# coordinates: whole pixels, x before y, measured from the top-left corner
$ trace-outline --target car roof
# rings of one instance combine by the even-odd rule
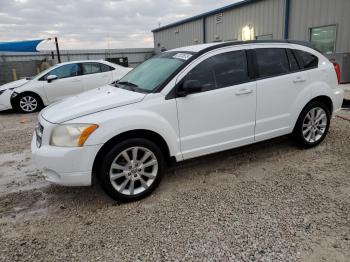
[[[55,64],[61,66],[61,65],[65,65],[79,63],[101,63],[113,66],[119,66],[117,65],[104,60],[75,60],[77,61],[62,62],[64,63]]]
[[[195,45],[184,47],[174,49],[168,51],[185,52],[192,52],[199,53],[197,52],[205,53],[205,52],[224,47],[235,46],[247,45],[252,44],[294,44],[299,45],[313,49],[319,52],[311,43],[302,41],[290,40],[253,40],[249,41],[239,41],[223,42],[225,43],[220,42],[216,43],[204,44]]]

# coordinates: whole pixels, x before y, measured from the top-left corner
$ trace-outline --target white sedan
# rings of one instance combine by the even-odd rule
[[[32,78],[23,79],[0,86],[0,111],[8,110],[12,108],[23,113],[29,113],[37,111],[43,107],[63,99],[67,97],[108,84],[110,84],[117,81],[133,69],[124,67],[102,60],[96,61],[88,60],[90,61],[77,61],[58,64]]]

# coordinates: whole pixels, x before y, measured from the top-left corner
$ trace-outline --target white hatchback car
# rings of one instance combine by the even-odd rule
[[[133,68],[128,68],[104,61],[90,61],[77,61],[58,64],[46,70],[33,78],[23,79],[0,86],[0,111],[8,110],[12,108],[23,113],[29,113],[37,111],[43,107],[67,97],[108,84],[112,83],[119,80],[129,72]]]
[[[111,197],[119,201],[130,201],[142,198],[150,194],[159,183],[167,164],[174,160],[178,162],[196,157],[243,146],[284,135],[291,134],[301,147],[308,148],[313,147],[322,142],[328,132],[331,118],[340,110],[344,93],[339,87],[336,71],[333,64],[319,52],[302,43],[290,41],[250,42],[220,43],[191,46],[165,52],[145,62],[132,71],[114,86],[110,85],[69,98],[42,111],[39,117],[39,123],[32,141],[32,150],[35,162],[44,172],[49,181],[67,186],[90,186],[96,177]]]

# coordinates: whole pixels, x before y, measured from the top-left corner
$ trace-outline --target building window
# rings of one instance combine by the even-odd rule
[[[256,36],[256,40],[273,40],[273,35],[271,34],[266,34],[268,35],[264,35]]]
[[[326,54],[330,54],[335,52],[336,42],[337,29],[336,25],[332,25],[334,26],[328,26],[313,28],[311,28],[310,33],[310,40],[314,45],[314,46],[322,52]]]

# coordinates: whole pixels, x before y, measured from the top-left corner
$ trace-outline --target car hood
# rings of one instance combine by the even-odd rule
[[[46,108],[41,112],[41,116],[46,120],[52,123],[62,123],[79,117],[114,108],[136,103],[142,101],[146,94],[134,92],[108,85],[82,93],[78,95],[70,97],[54,104],[53,104]]]
[[[0,86],[0,91],[5,90],[12,88],[17,88],[22,86],[30,81],[31,80],[25,79],[20,79],[22,80],[17,80]]]

